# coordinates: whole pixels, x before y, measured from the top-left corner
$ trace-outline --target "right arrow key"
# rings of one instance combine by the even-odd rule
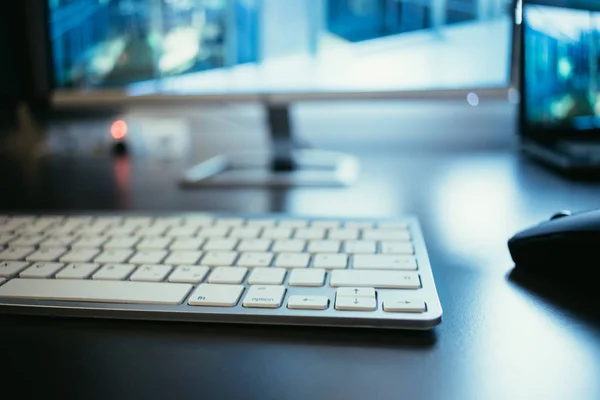
[[[418,313],[422,313],[426,311],[426,305],[424,301],[419,299],[412,298],[408,298],[403,296],[390,296],[385,298],[383,302],[383,310],[386,312],[397,312]]]

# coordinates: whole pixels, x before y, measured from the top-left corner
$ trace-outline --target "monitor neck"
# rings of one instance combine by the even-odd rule
[[[289,104],[265,104],[267,115],[269,134],[272,141],[273,151],[273,157],[271,166],[271,170],[279,172],[292,171],[297,169],[293,157],[293,150],[297,147],[293,137]]]

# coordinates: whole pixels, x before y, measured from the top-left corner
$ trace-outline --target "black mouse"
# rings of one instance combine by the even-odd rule
[[[573,273],[569,271],[576,265],[580,267],[600,264],[600,209],[572,214],[565,210],[554,215],[548,220],[518,233],[508,240],[508,247],[516,267],[530,270],[559,271],[563,275]]]

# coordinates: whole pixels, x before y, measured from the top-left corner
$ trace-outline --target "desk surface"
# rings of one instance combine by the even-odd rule
[[[342,189],[223,189],[181,190],[173,183],[189,160],[137,156],[118,161],[106,156],[82,156],[81,151],[41,158],[3,156],[0,162],[0,212],[46,210],[229,210],[245,212],[289,212],[308,215],[351,216],[390,216],[411,212],[420,216],[444,313],[442,324],[430,333],[411,332],[68,319],[9,316],[0,317],[1,380],[20,390],[19,398],[38,398],[52,393],[54,398],[212,398],[309,399],[395,398],[492,399],[526,398],[591,399],[600,397],[600,315],[592,300],[598,296],[574,291],[558,291],[549,284],[511,275],[512,266],[505,240],[517,230],[546,218],[556,210],[568,208],[576,210],[597,207],[600,190],[598,183],[568,181],[517,155],[511,139],[480,147],[469,152],[400,143],[382,152],[375,134],[367,147],[357,134],[342,144],[354,149],[362,164],[362,175],[355,186]],[[22,126],[20,135],[29,139],[10,139],[10,149],[31,149],[32,135]],[[199,134],[202,142],[220,150],[218,139]],[[492,122],[499,113],[485,112],[479,116]],[[201,131],[210,131],[206,124],[195,125]],[[67,133],[70,123],[64,123],[60,130]]]

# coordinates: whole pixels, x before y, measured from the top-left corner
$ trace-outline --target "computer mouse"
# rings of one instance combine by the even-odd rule
[[[595,210],[576,213],[564,211],[555,214],[548,220],[515,234],[508,242],[508,247],[516,268],[551,270],[558,270],[564,275],[574,268],[597,267],[600,263],[600,210]]]

